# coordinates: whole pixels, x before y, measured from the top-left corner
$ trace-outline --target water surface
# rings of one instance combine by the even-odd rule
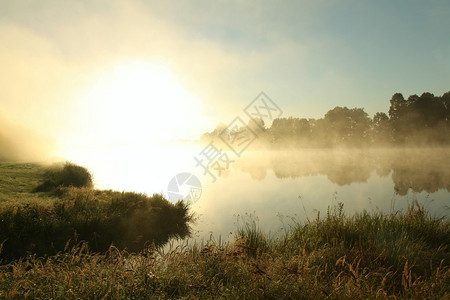
[[[236,228],[236,223],[252,217],[256,217],[262,229],[276,235],[292,216],[299,222],[316,217],[318,212],[325,213],[327,208],[342,202],[347,213],[378,210],[386,212],[404,209],[416,199],[437,216],[450,216],[450,152],[449,148],[417,149],[379,149],[375,150],[347,149],[258,150],[248,150],[239,157],[227,152],[231,162],[228,169],[222,171],[215,181],[195,162],[194,157],[199,157],[205,146],[183,143],[167,143],[145,147],[134,150],[124,147],[85,150],[72,153],[72,160],[87,166],[93,172],[97,188],[135,191],[149,194],[158,193],[167,194],[167,186],[171,178],[182,171],[192,173],[200,179],[202,186],[202,195],[191,207],[199,218],[195,227],[195,239],[207,239],[211,233],[226,239]]]

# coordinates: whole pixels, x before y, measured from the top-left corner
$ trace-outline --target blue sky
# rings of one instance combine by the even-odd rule
[[[378,111],[388,112],[390,97],[398,91],[407,96],[428,91],[440,95],[450,90],[450,1],[126,1],[15,1],[1,0],[0,5],[0,61],[5,67],[0,70],[0,79],[4,87],[0,92],[0,113],[19,123],[26,123],[45,132],[62,120],[58,113],[63,109],[77,110],[80,93],[117,63],[136,60],[164,64],[176,74],[187,89],[201,100],[203,113],[211,123],[226,122],[238,114],[260,91],[264,91],[283,109],[285,116],[320,117],[335,106],[362,107],[371,115]],[[43,117],[36,117],[38,111]]]

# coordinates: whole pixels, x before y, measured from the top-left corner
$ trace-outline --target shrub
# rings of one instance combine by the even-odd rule
[[[45,180],[42,184],[35,188],[34,192],[50,192],[54,191],[59,187],[67,187],[71,186],[76,187],[80,187],[93,188],[93,183],[92,176],[89,171],[85,168],[69,162],[67,162],[63,165],[55,165],[49,168],[44,174]]]

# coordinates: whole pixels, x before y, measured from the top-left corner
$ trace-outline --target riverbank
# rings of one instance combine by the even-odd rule
[[[292,223],[284,237],[272,239],[260,232],[255,221],[246,222],[237,228],[234,243],[221,244],[212,239],[204,245],[182,245],[164,252],[150,247],[138,254],[131,254],[113,247],[103,254],[92,253],[85,244],[80,244],[69,251],[44,259],[34,257],[1,266],[0,289],[2,297],[28,296],[32,298],[83,298],[98,299],[106,297],[111,299],[126,298],[241,298],[244,294],[247,299],[375,298],[385,299],[392,296],[399,298],[447,298],[450,294],[450,228],[448,220],[432,218],[419,204],[414,203],[408,211],[388,214],[378,213],[363,213],[350,216],[345,215],[342,205],[329,210],[326,215],[302,224]]]

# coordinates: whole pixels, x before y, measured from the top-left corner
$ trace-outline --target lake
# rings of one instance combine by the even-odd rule
[[[345,212],[349,214],[365,210],[389,212],[395,210],[404,210],[415,200],[419,200],[433,215],[450,217],[450,148],[390,149],[363,150],[359,149],[342,149],[262,150],[248,149],[239,157],[231,152],[226,152],[229,164],[227,169],[224,158],[220,177],[216,170],[211,170],[215,178],[208,174],[194,158],[200,159],[204,145],[175,142],[137,147],[123,146],[89,149],[79,149],[65,154],[68,159],[88,167],[93,174],[97,188],[133,191],[150,194],[161,193],[168,195],[168,184],[175,175],[184,172],[194,174],[201,183],[201,196],[193,201],[192,208],[198,217],[194,235],[195,240],[207,240],[212,233],[215,238],[229,239],[236,228],[238,222],[256,220],[264,231],[274,235],[282,231],[283,226],[287,226],[292,218],[300,222],[317,217],[318,211],[323,216],[328,208],[343,202]]]

